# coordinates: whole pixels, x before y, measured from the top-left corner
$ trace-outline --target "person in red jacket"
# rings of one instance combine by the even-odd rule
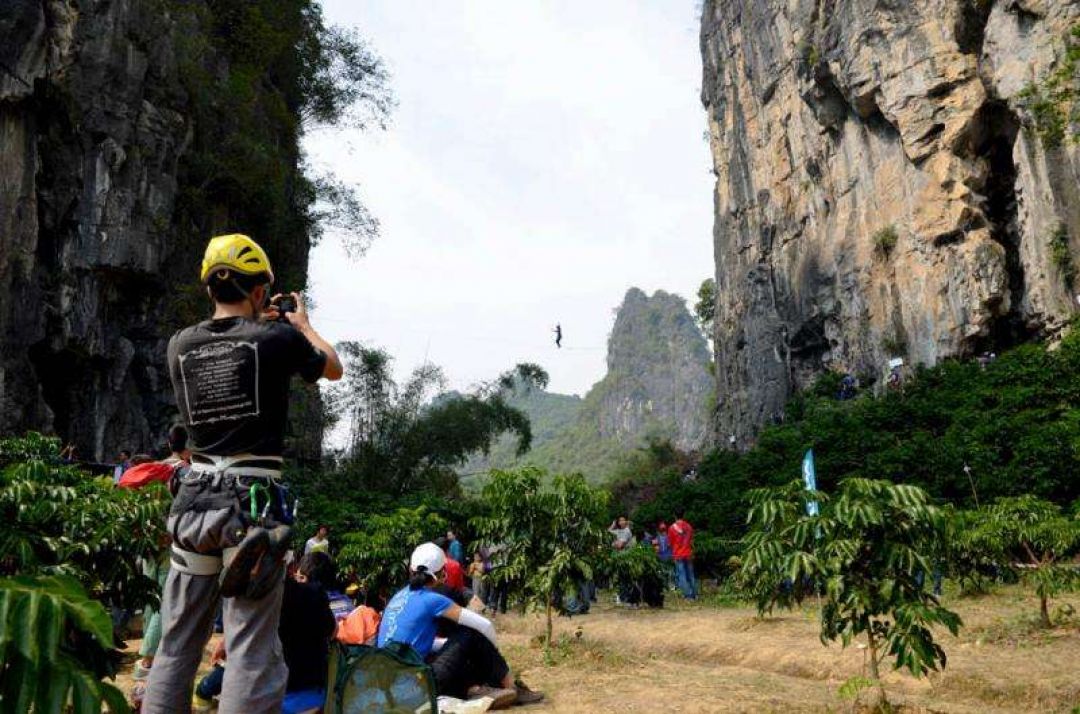
[[[444,584],[454,590],[460,592],[464,591],[466,587],[464,570],[460,564],[450,556],[449,549],[449,541],[443,537],[439,537],[435,542],[443,551],[446,556]]]
[[[697,596],[697,586],[693,566],[693,539],[694,529],[684,518],[684,510],[680,508],[676,513],[677,520],[668,529],[668,534],[675,566],[678,585],[684,597],[690,600],[695,600]]]

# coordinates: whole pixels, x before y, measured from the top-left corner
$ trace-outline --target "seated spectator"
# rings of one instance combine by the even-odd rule
[[[351,611],[346,618],[339,623],[336,639],[344,644],[372,644],[377,635],[385,602],[373,588],[369,588],[364,596],[364,601]]]
[[[295,576],[286,579],[282,603],[278,632],[288,672],[286,693],[324,689],[327,678],[327,666],[329,643],[337,628],[321,579],[332,577],[332,565],[325,553],[314,553],[301,558]],[[211,658],[215,668],[200,681],[193,698],[192,711],[209,711],[213,697],[220,695],[225,663],[224,639]]]
[[[415,549],[410,560],[410,583],[394,595],[384,611],[376,643],[381,647],[393,642],[409,645],[432,666],[439,694],[456,697],[487,696],[494,700],[493,708],[503,708],[542,700],[543,694],[532,691],[512,677],[509,667],[497,648],[494,626],[488,619],[459,605],[449,598],[435,591],[436,586],[446,577],[447,555],[441,547],[433,543],[425,543]],[[439,650],[435,651],[436,630],[440,620],[446,620],[458,624]]]

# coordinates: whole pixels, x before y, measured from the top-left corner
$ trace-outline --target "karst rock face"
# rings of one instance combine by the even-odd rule
[[[716,436],[745,446],[761,425],[779,417],[789,396],[827,369],[880,378],[888,358],[901,357],[910,365],[969,355],[1036,337],[1055,337],[1075,311],[1067,269],[1080,235],[1079,150],[1068,125],[1063,140],[1055,140],[1037,103],[1052,91],[1055,73],[1074,75],[1066,58],[1080,14],[1077,0],[706,0],[702,20],[703,91],[716,178],[714,239],[717,300],[714,340],[719,394]],[[1058,98],[1055,112],[1068,116],[1074,100]],[[1076,88],[1073,76],[1055,86]]]
[[[243,228],[230,219],[230,205],[215,205],[215,215],[184,222],[175,210],[185,185],[182,167],[198,131],[177,62],[179,46],[206,32],[196,24],[180,25],[167,3],[142,0],[1,0],[0,5],[0,436],[35,428],[75,442],[83,459],[109,460],[121,448],[150,451],[162,444],[164,434],[177,415],[165,361],[166,339],[180,324],[207,316],[209,305],[195,284],[201,250],[212,228]],[[306,273],[307,243],[301,240],[289,262],[294,275]],[[196,59],[217,78],[229,76],[223,60],[207,54]],[[206,4],[193,0],[191,17],[209,17],[194,12]]]
[[[105,459],[117,448],[150,448],[166,426],[171,410],[159,302],[146,297],[165,292],[158,284],[170,251],[168,229],[177,188],[177,162],[190,127],[179,110],[183,97],[167,95],[179,85],[169,62],[171,38],[135,0],[105,3],[28,0],[7,0],[0,12],[0,307],[0,432],[28,429],[56,430],[80,443],[83,457]]]
[[[587,419],[595,418],[599,434],[635,446],[650,436],[669,440],[680,449],[693,450],[702,447],[709,434],[709,416],[714,392],[713,381],[708,369],[710,357],[706,341],[681,297],[658,290],[651,297],[636,287],[627,291],[619,310],[608,342],[607,375],[586,395],[584,411]]]

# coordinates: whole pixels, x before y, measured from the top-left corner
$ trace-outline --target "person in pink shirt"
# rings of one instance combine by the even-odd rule
[[[676,520],[668,529],[668,537],[671,545],[672,555],[675,565],[678,586],[686,599],[695,600],[697,596],[697,586],[693,566],[693,540],[694,528],[684,519],[684,510],[680,508],[676,512]]]

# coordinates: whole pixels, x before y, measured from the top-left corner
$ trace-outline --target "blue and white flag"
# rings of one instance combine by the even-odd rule
[[[808,449],[805,454],[802,464],[802,473],[805,486],[808,491],[816,491],[816,477],[813,453],[812,449]],[[819,513],[819,506],[818,501],[814,500],[806,502],[806,507],[808,515],[816,517]]]

